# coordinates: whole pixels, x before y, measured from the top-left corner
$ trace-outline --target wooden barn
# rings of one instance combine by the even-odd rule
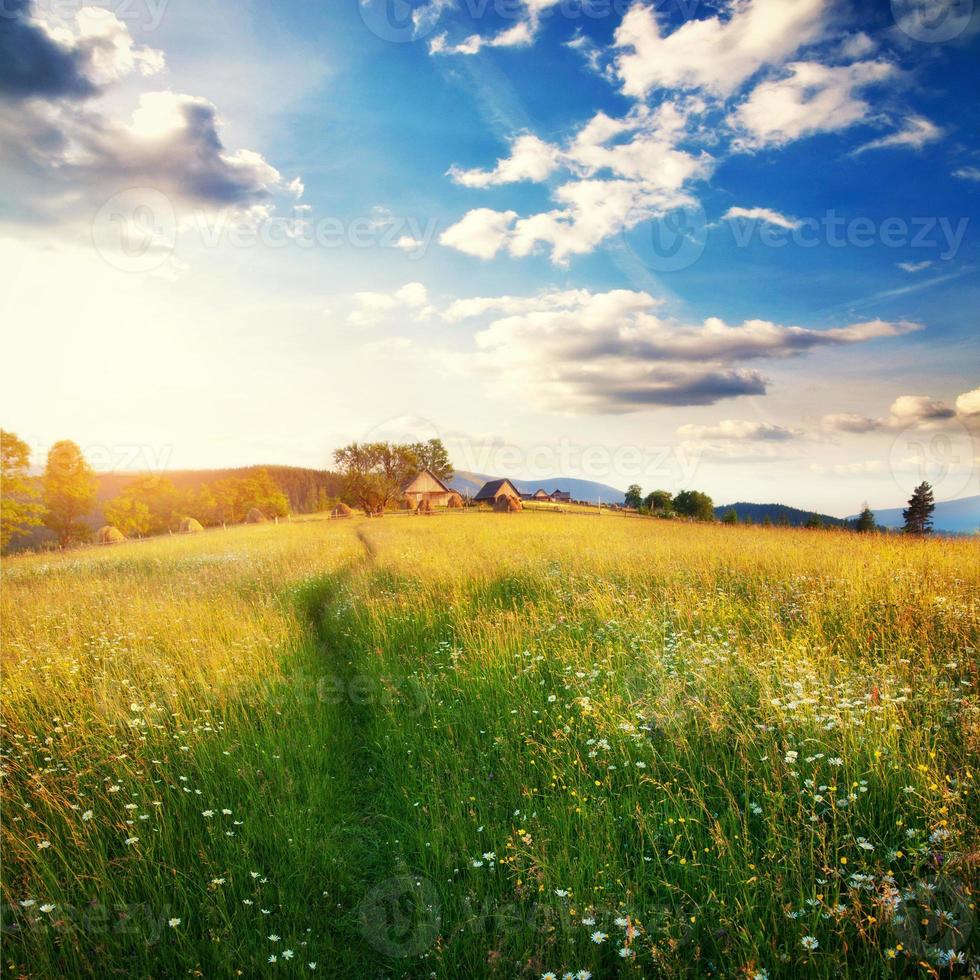
[[[521,493],[507,478],[487,482],[474,497],[475,502],[483,502],[492,503],[501,497],[511,497],[516,500],[520,501],[522,497]]]
[[[424,499],[432,506],[447,506],[454,491],[437,476],[428,469],[424,469],[411,480],[402,487],[402,494],[405,500],[414,507],[418,506]]]

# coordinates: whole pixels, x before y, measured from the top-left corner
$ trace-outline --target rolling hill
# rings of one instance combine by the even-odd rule
[[[937,502],[933,517],[935,530],[951,533],[964,534],[976,534],[980,528],[980,494],[953,500]],[[901,528],[903,524],[902,507],[897,508],[873,509],[877,522],[886,528]]]
[[[606,484],[588,480],[560,477],[538,480],[510,479],[521,493],[531,493],[540,488],[550,491],[557,489],[570,491],[573,500],[595,503],[600,501],[604,504],[621,504],[624,499],[624,492]],[[457,471],[449,483],[454,490],[466,496],[474,496],[486,482],[500,477],[466,471]]]
[[[735,510],[742,523],[749,517],[756,524],[764,523],[767,518],[771,523],[795,526],[804,526],[808,520],[814,516],[814,512],[803,510],[786,505],[774,503],[765,504],[741,502],[715,507],[715,517],[720,520],[731,510]],[[826,525],[843,527],[847,524],[846,520],[819,513],[815,515]]]

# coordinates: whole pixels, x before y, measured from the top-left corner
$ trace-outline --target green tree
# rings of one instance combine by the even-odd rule
[[[411,443],[407,448],[417,457],[419,469],[427,468],[444,482],[452,479],[454,470],[447,451],[441,439],[433,438],[423,442]]]
[[[738,524],[739,520],[737,512],[733,509],[729,509],[724,515],[721,521],[726,524],[733,525]]]
[[[132,536],[142,537],[149,533],[152,525],[152,516],[149,508],[145,502],[129,495],[123,494],[105,504],[104,513],[107,524],[114,526],[127,537]]]
[[[624,501],[625,506],[630,508],[639,509],[643,503],[642,488],[637,484],[631,484],[628,488],[625,494]]]
[[[870,509],[866,503],[855,524],[855,530],[862,533],[873,532],[877,527],[874,513]]]
[[[37,501],[38,491],[28,474],[30,459],[30,448],[13,433],[0,429],[0,550],[6,550],[11,539],[42,523],[43,508]]]
[[[204,484],[197,488],[186,492],[181,503],[181,508],[183,515],[198,520],[202,525],[211,526],[220,522],[217,499],[214,492],[213,484]]]
[[[644,504],[651,512],[659,512],[663,513],[671,511],[672,506],[672,496],[669,491],[661,490],[654,490],[645,497]]]
[[[243,479],[241,494],[242,499],[247,500],[246,512],[253,507],[257,508],[267,517],[286,516],[289,512],[289,500],[280,487],[265,469],[259,469]]]
[[[169,478],[151,474],[138,477],[123,490],[119,497],[115,498],[112,504],[119,504],[122,513],[141,513],[144,508],[149,514],[149,522],[143,522],[145,534],[160,534],[176,529],[180,519],[182,503],[181,494]],[[135,507],[137,503],[143,507]],[[119,503],[124,500],[125,504]]]
[[[933,523],[932,515],[935,509],[935,504],[933,490],[930,484],[924,481],[916,487],[908,503],[908,508],[903,510],[904,532],[911,534],[926,534],[931,532]]]
[[[679,515],[702,521],[710,521],[714,519],[714,507],[712,499],[707,495],[701,492],[692,490],[686,490],[677,494],[673,501],[673,508]]]
[[[60,547],[64,548],[88,538],[92,531],[81,519],[94,508],[97,490],[97,478],[74,441],[64,440],[54,444],[48,454],[43,480],[43,496],[46,509],[45,524],[57,537]]]
[[[385,508],[395,501],[401,493],[401,488],[420,468],[419,459],[411,446],[384,442],[360,443],[355,442],[335,451],[334,459],[343,477],[345,492],[349,499],[364,510],[366,514],[383,514]]]
[[[816,513],[811,513],[808,517],[804,525],[805,528],[812,529],[824,529],[824,523],[820,517]]]

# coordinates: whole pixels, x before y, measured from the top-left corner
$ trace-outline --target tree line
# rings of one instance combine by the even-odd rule
[[[66,439],[55,443],[49,451],[41,478],[30,476],[30,447],[13,433],[0,429],[0,456],[2,460],[2,492],[0,496],[0,549],[6,551],[12,539],[43,525],[50,530],[62,549],[91,539],[92,528],[87,520],[96,509],[99,480],[76,443]],[[141,475],[126,485],[118,495],[104,504],[105,521],[126,536],[140,537],[176,531],[185,518],[193,518],[204,526],[242,522],[253,507],[267,519],[289,514],[290,500],[266,469],[253,469],[241,475],[232,475],[182,491],[167,476]],[[324,509],[336,500],[325,495],[320,502]]]
[[[655,490],[644,496],[640,485],[634,484],[627,489],[624,500],[625,506],[646,514],[668,519],[678,517],[702,521],[713,521],[715,517],[713,499],[705,493],[694,490],[684,490],[674,495],[665,490]]]
[[[635,483],[626,490],[624,504],[640,513],[665,518],[680,517],[702,521],[716,520],[714,502],[707,494],[693,490],[680,491],[675,497],[667,490],[655,490],[644,496],[642,488]],[[925,481],[916,487],[903,512],[903,532],[915,535],[929,534],[933,529],[934,495],[931,485]],[[864,533],[887,530],[876,522],[874,514],[866,502],[859,516],[851,522],[829,525],[817,514],[811,514],[802,526],[809,529],[821,529],[833,526]],[[721,522],[727,524],[753,524],[751,515],[740,519],[738,512],[732,507],[721,518]],[[769,527],[774,523],[767,515],[762,523]],[[789,527],[788,518],[777,522]]]

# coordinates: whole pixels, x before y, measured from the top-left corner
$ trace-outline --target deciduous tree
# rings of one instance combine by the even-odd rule
[[[49,452],[43,479],[43,496],[46,509],[45,524],[56,534],[59,545],[63,548],[87,539],[91,534],[91,530],[81,519],[94,508],[97,490],[97,478],[74,441],[64,440],[54,444]]]
[[[449,458],[448,453],[441,439],[434,438],[423,442],[412,443],[408,448],[417,456],[419,468],[427,468],[444,482],[452,479],[454,472],[453,466]]]
[[[38,491],[28,474],[30,462],[30,448],[13,433],[0,429],[0,550],[6,550],[11,539],[42,523],[43,508],[38,501]]]
[[[710,521],[714,519],[714,507],[712,499],[707,495],[701,492],[693,490],[685,490],[677,494],[673,501],[673,509],[680,515],[703,521]]]

